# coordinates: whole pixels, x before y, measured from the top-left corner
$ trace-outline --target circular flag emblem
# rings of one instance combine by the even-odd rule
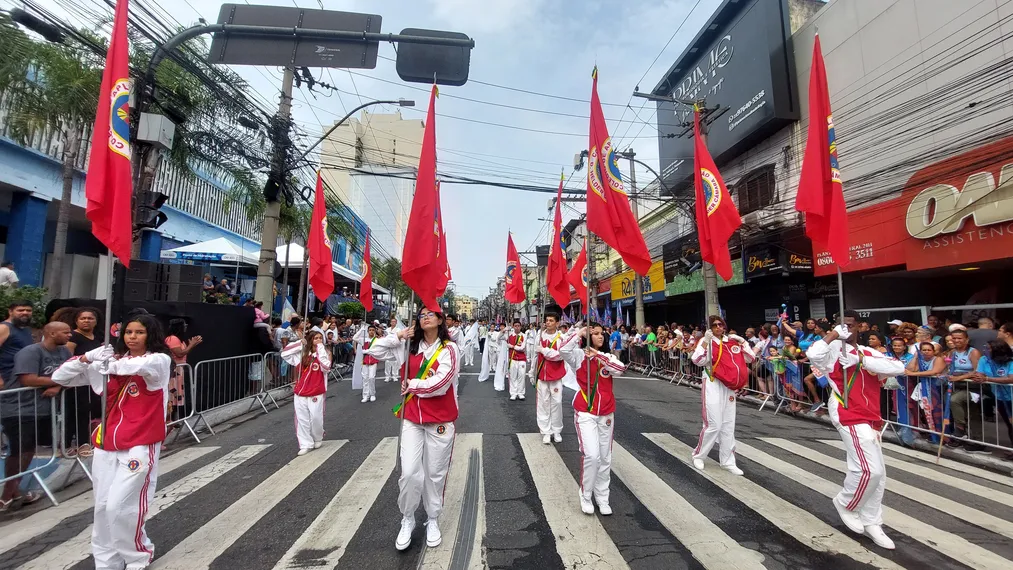
[[[313,362],[311,366],[311,370],[313,371],[317,371],[320,370],[319,364],[317,362]]]
[[[127,386],[126,392],[130,397],[135,397],[139,395],[139,389],[137,385],[132,383]]]
[[[441,425],[437,426],[436,431],[437,435],[444,435],[446,432],[446,426],[441,424]]]
[[[588,283],[588,269],[586,265],[585,265],[581,273],[581,278],[583,286],[587,287]]]
[[[720,205],[722,198],[717,178],[709,169],[701,168],[700,170],[707,216],[712,215]]]
[[[505,280],[507,284],[512,284],[518,265],[516,261],[510,260],[507,264],[505,275]]]
[[[735,354],[739,354],[741,351],[741,347],[737,345],[733,345],[731,348],[732,353]]]
[[[130,158],[129,128],[130,112],[129,106],[130,84],[128,79],[124,78],[115,81],[110,93],[111,111],[109,118],[108,137],[108,145],[110,150],[126,158]]]
[[[127,464],[128,471],[135,472],[140,468],[141,464],[139,460],[135,459],[130,459]]]

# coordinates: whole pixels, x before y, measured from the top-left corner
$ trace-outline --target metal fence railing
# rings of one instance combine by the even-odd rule
[[[54,438],[59,439],[57,420],[57,395],[54,391],[45,396],[46,390],[41,388],[22,387],[6,389],[0,392],[0,443],[2,459],[6,465],[8,457],[19,457],[18,472],[12,475],[0,474],[0,488],[4,487],[8,482],[30,476],[55,506],[58,502],[40,474],[51,467],[59,457],[59,444]]]
[[[248,400],[250,401],[249,411],[259,404],[265,413],[269,411],[265,403],[266,398],[263,391],[265,368],[265,359],[263,354],[250,354],[233,357],[206,360],[199,363],[193,368],[194,419],[183,420],[192,437],[199,441],[197,434],[203,426],[211,435],[215,435],[210,414],[226,407]]]

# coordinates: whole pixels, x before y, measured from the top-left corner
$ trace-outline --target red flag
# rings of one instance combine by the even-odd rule
[[[826,248],[838,266],[843,267],[849,263],[849,248],[847,214],[838,161],[836,141],[825,68],[818,33],[815,38],[809,85],[809,129],[795,206],[796,210],[805,213],[806,234],[815,243]]]
[[[586,252],[587,246],[586,240],[581,251],[568,274],[567,277],[568,282],[575,288],[584,308],[588,307],[588,285],[587,254]]]
[[[359,297],[360,303],[364,306],[366,313],[373,310],[372,268],[370,248],[370,236],[367,228],[364,250],[364,271],[361,279]]]
[[[324,301],[330,296],[334,289],[331,243],[327,234],[327,213],[324,196],[324,188],[319,170],[315,193],[308,240],[309,258],[309,265],[308,269],[309,283],[318,299]]]
[[[440,271],[436,283],[436,296],[439,297],[443,296],[449,282],[452,278],[447,251],[446,234],[445,227],[442,221],[442,211],[440,189],[440,183],[437,179],[436,186],[436,191],[437,197],[436,206],[437,210],[436,217],[436,223],[440,233],[439,247],[437,253],[437,264]]]
[[[124,266],[129,266],[132,244],[132,183],[129,135],[130,111],[129,107],[130,85],[128,62],[128,43],[127,34],[128,0],[118,0],[115,10],[114,22],[101,85],[93,132],[91,152],[85,184],[86,218],[92,222],[92,234],[117,257]]]
[[[526,299],[523,280],[523,271],[520,265],[519,256],[510,234],[508,234],[507,255],[505,277],[505,298],[509,303],[516,304],[523,303]]]
[[[636,218],[632,213],[627,195],[624,190],[620,172],[597,92],[597,67],[592,74],[593,82],[591,101],[589,149],[587,187],[587,226],[589,231],[599,236],[610,246],[617,251],[625,262],[640,275],[645,275],[649,272],[652,261]]]
[[[435,99],[438,95],[437,87],[433,85],[425,126],[414,195],[407,228],[402,258],[402,279],[419,297],[424,306],[432,311],[441,311],[438,301],[440,283],[448,277],[449,269],[445,260],[440,264],[441,244],[446,240],[442,228],[436,173]]]
[[[727,282],[732,278],[733,272],[728,244],[729,239],[741,224],[741,218],[722,178],[708,151],[700,130],[700,113],[696,110],[695,115],[694,134],[695,140],[694,164],[696,219],[702,259],[714,265],[718,274]]]
[[[561,308],[569,304],[570,298],[569,285],[567,279],[567,265],[561,232],[562,225],[561,210],[561,195],[563,184],[563,175],[561,174],[560,183],[557,192],[557,199],[553,226],[554,228],[553,239],[550,245],[550,249],[546,277],[546,287],[550,295]]]

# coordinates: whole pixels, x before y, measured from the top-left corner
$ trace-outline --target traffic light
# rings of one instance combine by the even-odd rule
[[[158,192],[149,191],[138,194],[135,216],[134,230],[139,231],[145,229],[156,229],[162,225],[167,221],[168,217],[164,212],[160,211],[160,209],[168,199],[168,195]]]

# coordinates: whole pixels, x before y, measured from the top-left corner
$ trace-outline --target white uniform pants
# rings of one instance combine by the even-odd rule
[[[562,381],[545,381],[539,380],[536,386],[536,414],[539,430],[542,435],[562,434]]]
[[[614,413],[598,416],[584,412],[576,412],[574,419],[575,426],[583,459],[580,487],[581,496],[586,501],[591,501],[592,494],[599,505],[608,504],[614,420]]]
[[[375,381],[377,365],[378,364],[362,365],[362,397],[364,401],[376,395]]]
[[[389,382],[393,381],[398,380],[398,370],[396,362],[392,361],[385,361],[384,364],[385,382]]]
[[[882,501],[885,491],[887,479],[881,445],[880,432],[868,424],[859,424],[850,426],[838,426],[838,430],[847,452],[847,472],[842,489],[835,498],[836,502],[843,507],[858,514],[864,526],[882,525]],[[836,397],[830,400],[836,403]]]
[[[155,497],[160,443],[136,446],[124,451],[107,451],[95,449],[92,468],[95,501],[92,546],[96,570],[142,569],[148,566],[154,557],[154,547],[146,534],[144,526],[149,506]]]
[[[526,362],[520,361],[512,360],[510,365],[509,378],[509,392],[510,396],[516,396],[520,397],[525,395],[525,386]]]
[[[413,516],[421,500],[429,519],[437,519],[442,512],[445,485],[450,466],[456,432],[454,423],[434,424],[418,424],[402,419],[400,458],[401,462],[401,475],[399,479],[399,489],[398,506],[404,516]]]
[[[323,425],[324,410],[326,395],[321,395],[309,397],[295,395],[294,400],[296,431],[299,449],[312,449],[315,443],[322,441],[324,432]]]
[[[719,462],[722,467],[727,468],[736,466],[734,454],[735,443],[734,434],[736,405],[734,393],[718,380],[711,380],[705,376],[701,390],[703,425],[698,444],[693,454],[694,459],[705,459],[715,444],[720,443]]]
[[[475,349],[474,345],[468,344],[464,349],[464,365],[469,366],[474,366],[474,357]]]

